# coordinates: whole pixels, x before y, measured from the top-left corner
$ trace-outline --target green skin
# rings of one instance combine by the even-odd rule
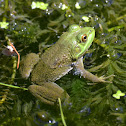
[[[28,78],[31,72],[31,80],[34,84],[28,87],[30,88],[27,88],[31,91],[34,96],[38,98],[43,102],[52,105],[54,105],[59,97],[62,101],[63,100],[69,99],[69,95],[59,86],[55,83],[54,82],[59,79],[63,76],[67,74],[68,72],[74,68],[76,69],[77,73],[78,73],[85,78],[89,79],[93,82],[105,82],[103,78],[99,78],[91,73],[85,70],[83,64],[83,56],[92,43],[95,36],[95,31],[93,28],[89,27],[80,28],[78,25],[71,25],[68,30],[67,32],[63,33],[59,40],[42,54],[40,58],[37,54],[32,53],[28,54],[21,62],[20,72],[21,74],[24,78]],[[86,34],[86,39],[85,37]]]

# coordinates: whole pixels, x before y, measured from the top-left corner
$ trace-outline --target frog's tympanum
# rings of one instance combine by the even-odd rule
[[[78,73],[85,78],[89,79],[93,82],[106,82],[101,78],[99,78],[91,73],[85,70],[83,64],[83,56],[92,43],[93,40],[95,36],[95,30],[91,27],[87,27],[81,28],[77,25],[71,25],[68,30],[68,31],[62,34],[59,40],[43,53],[40,57],[36,54],[32,53],[28,54],[21,62],[20,72],[21,74],[24,78],[28,78],[31,72],[31,80],[33,83],[33,85],[29,86],[28,90],[29,89],[35,97],[39,98],[42,102],[53,105],[57,100],[58,98],[65,99],[63,98],[68,99],[69,95],[59,86],[54,82],[59,79],[63,76],[65,75],[74,68],[76,69],[77,73]]]

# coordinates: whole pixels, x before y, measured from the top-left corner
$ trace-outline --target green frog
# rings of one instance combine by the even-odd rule
[[[59,79],[65,75],[70,71],[73,69],[76,69],[76,73],[92,81],[93,82],[105,82],[105,81],[101,76],[100,78],[96,76],[84,69],[83,60],[83,56],[88,49],[91,45],[95,36],[95,30],[91,27],[84,27],[82,28],[77,25],[71,25],[68,30],[68,31],[63,33],[58,41],[49,48],[40,56],[38,54],[32,53],[28,54],[24,59],[22,59],[20,66],[21,66],[19,70],[21,74],[24,78],[28,78],[30,74],[31,78],[31,82],[34,84],[28,87],[29,91],[36,97],[40,99],[43,102],[52,105],[54,105],[59,97],[62,101],[65,97],[65,99],[69,99],[69,95],[64,91],[64,89],[59,86],[54,82]]]

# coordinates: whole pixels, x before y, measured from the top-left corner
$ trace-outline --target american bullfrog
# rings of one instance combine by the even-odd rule
[[[51,105],[55,104],[58,98],[64,99],[64,97],[68,100],[69,96],[64,90],[64,89],[59,86],[54,82],[59,79],[63,76],[65,75],[74,68],[76,69],[76,73],[78,73],[85,78],[89,79],[93,82],[105,82],[105,80],[104,79],[100,77],[100,78],[87,71],[84,69],[83,60],[83,56],[87,50],[91,45],[95,36],[95,30],[91,27],[84,27],[82,28],[77,25],[71,25],[68,30],[68,31],[63,33],[58,41],[49,48],[40,56],[34,53],[31,53],[27,55],[26,56],[21,62],[20,72],[21,74],[24,78],[28,78],[31,73],[31,80],[33,83],[33,85],[30,85],[28,88],[33,95],[38,98],[43,102]]]

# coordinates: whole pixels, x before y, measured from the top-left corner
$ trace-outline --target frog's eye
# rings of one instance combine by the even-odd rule
[[[84,42],[86,42],[87,38],[87,35],[85,34],[81,36],[83,37],[80,39]]]

